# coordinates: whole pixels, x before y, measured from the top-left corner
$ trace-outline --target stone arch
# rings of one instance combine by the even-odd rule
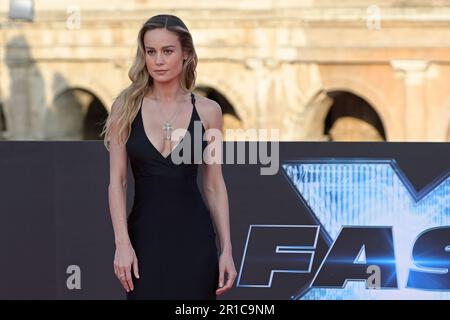
[[[323,79],[323,88],[314,95],[315,99],[311,99],[312,101],[319,100],[326,100],[329,92],[344,91],[359,97],[367,102],[375,111],[378,115],[385,131],[385,137],[388,142],[391,138],[391,128],[394,128],[394,123],[388,113],[387,103],[380,96],[377,92],[365,84],[352,79],[342,78],[331,78],[329,79]],[[305,109],[305,116],[307,120],[305,122],[306,132],[313,132],[319,130],[324,133],[324,124],[331,102],[326,103],[321,103],[322,108],[314,108],[318,105],[315,103],[308,103]]]
[[[70,80],[70,84],[65,82],[61,82],[55,83],[54,88],[54,92],[52,98],[53,99],[49,104],[53,103],[55,97],[59,96],[62,93],[66,91],[74,88],[78,88],[81,90],[85,90],[90,92],[95,95],[100,102],[104,105],[106,109],[107,109],[109,113],[115,96],[100,83],[96,81],[92,80],[87,81],[80,79],[78,82],[77,79],[73,80],[71,75]],[[84,88],[90,88],[88,89],[82,89]]]
[[[240,92],[235,89],[232,84],[229,84],[221,79],[219,79],[215,76],[211,76],[210,74],[205,74],[203,78],[208,80],[206,81],[201,81],[195,86],[200,88],[205,87],[216,88],[225,95],[230,104],[234,107],[235,112],[237,116],[240,120],[243,128],[247,128],[250,120],[254,118],[253,114],[253,109],[247,105],[246,106],[245,100],[242,96]]]
[[[44,135],[46,139],[79,140],[101,140],[100,134],[108,113],[107,109],[98,97],[91,91],[83,88],[75,87],[70,87],[55,95],[50,107],[47,111],[44,121],[44,126],[45,130]]]
[[[325,121],[324,134],[332,141],[385,141],[386,139],[384,126],[378,114],[370,104],[362,98],[346,91],[332,91],[327,94],[334,101],[329,109]]]

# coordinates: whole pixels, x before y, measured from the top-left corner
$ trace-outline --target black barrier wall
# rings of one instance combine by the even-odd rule
[[[109,159],[102,142],[51,142],[7,141],[0,143],[0,273],[5,276],[0,287],[0,299],[124,299],[125,295],[113,273],[114,241],[108,205]],[[417,192],[426,187],[429,183],[450,170],[450,143],[314,143],[281,142],[280,147],[280,168],[276,175],[260,175],[261,164],[223,164],[223,172],[228,192],[234,261],[238,272],[240,268],[250,225],[314,225],[315,223],[282,172],[281,165],[286,161],[315,158],[332,159],[346,158],[361,159],[394,159]],[[317,270],[329,247],[325,238],[319,237],[310,273],[277,273],[273,278],[270,287],[236,287],[218,299],[288,299],[310,283],[312,272]],[[72,265],[79,266],[81,274],[80,288],[69,289],[66,283],[71,273],[67,273],[67,268]],[[131,207],[133,196],[133,183],[129,167],[128,213]]]

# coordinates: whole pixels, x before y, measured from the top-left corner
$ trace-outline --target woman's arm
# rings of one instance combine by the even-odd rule
[[[226,186],[222,174],[220,164],[203,164],[203,186],[205,197],[218,233],[219,241],[220,241],[221,253],[225,252],[232,253],[232,246],[230,237],[229,214],[229,206]]]
[[[120,103],[117,98],[112,107],[111,112],[112,118],[110,136],[110,181],[108,190],[110,213],[112,221],[115,239],[116,251],[114,261],[114,270],[122,285],[127,292],[134,289],[131,274],[131,267],[132,265],[136,276],[138,279],[138,270],[137,259],[134,250],[131,245],[127,227],[126,202],[127,178],[128,158],[125,145],[119,142],[119,128],[117,120],[117,109],[121,107]]]
[[[207,204],[210,210],[212,218],[216,227],[220,243],[221,251],[219,266],[220,270],[219,284],[219,288],[216,293],[219,295],[228,290],[232,287],[236,274],[235,268],[232,255],[232,246],[230,236],[229,209],[228,199],[226,186],[223,178],[221,165],[222,161],[221,152],[217,159],[219,163],[203,163],[202,168],[202,174],[203,188]],[[216,102],[210,101],[208,108],[208,130],[207,135],[212,134],[215,136],[207,147],[222,148],[222,138],[221,134],[222,124],[222,112],[220,107]],[[222,288],[224,281],[224,274],[227,273],[228,277],[225,287]],[[217,148],[215,153],[218,154],[219,150]]]

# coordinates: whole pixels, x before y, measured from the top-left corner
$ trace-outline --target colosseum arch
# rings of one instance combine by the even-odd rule
[[[325,120],[324,133],[330,141],[386,141],[386,136],[384,126],[379,116],[373,107],[364,99],[350,92],[344,91],[332,91],[327,93],[333,102],[329,109]]]
[[[46,139],[67,140],[101,140],[100,134],[105,120],[108,114],[107,110],[99,98],[89,90],[77,87],[72,88],[67,88],[56,95],[50,107],[47,111],[45,119],[45,130],[44,135]]]
[[[250,105],[253,101],[247,97],[245,97],[245,91],[242,91],[237,88],[235,83],[229,80],[225,80],[224,77],[219,77],[217,74],[210,70],[205,70],[202,75],[202,79],[206,79],[197,83],[196,88],[212,88],[224,96],[227,100],[233,107],[239,119],[240,119],[242,128],[246,128],[252,125],[251,121],[256,118],[254,106]]]
[[[383,125],[385,139],[389,141],[395,128],[395,124],[389,114],[388,104],[376,90],[362,81],[355,80],[342,77],[343,78],[326,78],[322,79],[323,83],[322,89],[317,92],[311,100],[312,102],[308,103],[305,108],[305,129],[308,136],[318,137],[323,136],[325,129],[325,121],[329,111],[333,102],[329,94],[331,92],[346,92],[362,99],[375,111]],[[329,138],[325,136],[324,139]]]

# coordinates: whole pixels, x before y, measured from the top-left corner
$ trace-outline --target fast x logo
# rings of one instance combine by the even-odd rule
[[[294,295],[294,299],[450,299],[450,176],[449,172],[435,180],[418,193],[393,160],[321,159],[287,162],[282,165],[284,175],[315,221],[317,225],[250,225],[237,283],[238,287],[271,287],[273,278],[278,273],[311,273],[311,281]],[[329,249],[317,270],[312,270],[317,242],[319,235],[329,244]],[[372,271],[377,273],[378,281],[376,286],[370,286],[368,282]]]

